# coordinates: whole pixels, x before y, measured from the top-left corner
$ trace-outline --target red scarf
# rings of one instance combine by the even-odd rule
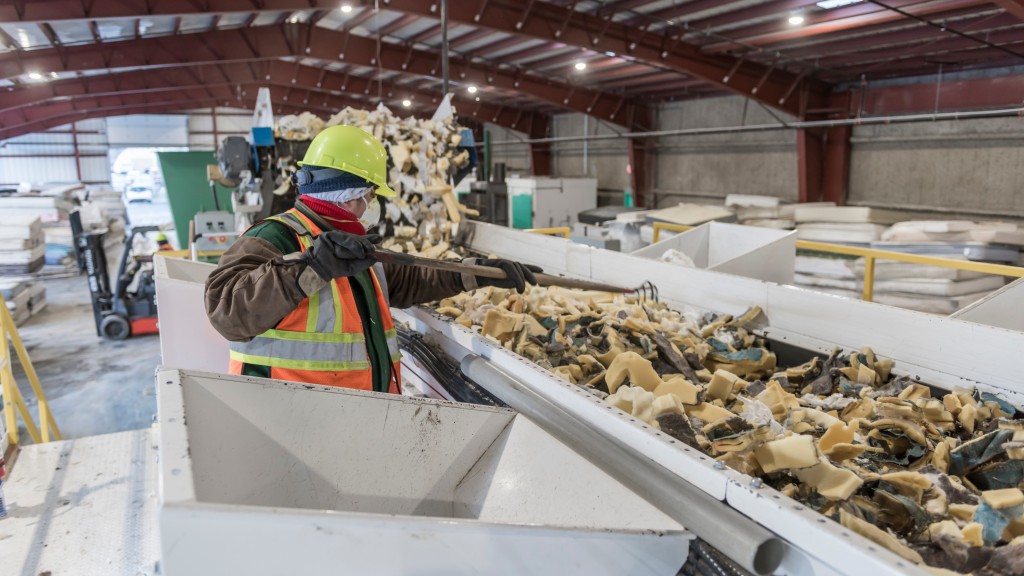
[[[315,199],[309,195],[303,195],[298,199],[304,204],[315,212],[338,230],[353,234],[366,235],[366,230],[362,223],[360,223],[355,215],[343,208],[333,203]]]

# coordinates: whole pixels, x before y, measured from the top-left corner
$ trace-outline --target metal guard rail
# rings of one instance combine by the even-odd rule
[[[862,298],[865,301],[873,301],[875,264],[878,259],[890,260],[991,274],[1013,277],[1024,277],[1024,267],[1008,265],[995,264],[905,253],[802,240],[796,240],[796,249],[844,255],[859,256],[865,258],[865,267]],[[693,226],[682,225],[660,222],[654,222],[652,244],[660,241],[661,231],[683,232],[691,230]],[[569,228],[528,229],[531,232],[553,235],[563,234],[568,239]]]

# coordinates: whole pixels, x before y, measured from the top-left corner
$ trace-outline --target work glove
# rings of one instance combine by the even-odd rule
[[[376,262],[374,256],[375,248],[374,244],[383,240],[377,235],[362,236],[335,230],[324,233],[317,237],[310,249],[303,253],[302,257],[310,268],[323,280],[353,276],[373,266]]]
[[[536,266],[505,259],[477,259],[473,264],[502,269],[506,274],[508,278],[498,279],[479,276],[475,276],[476,283],[479,287],[492,286],[500,288],[513,289],[520,293],[524,292],[527,283],[536,285],[537,283],[534,273],[539,273],[543,270]]]

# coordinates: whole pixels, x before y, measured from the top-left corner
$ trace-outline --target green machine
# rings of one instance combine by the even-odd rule
[[[214,154],[209,151],[191,151],[187,152],[157,152],[158,158],[167,190],[172,215],[180,247],[187,247],[189,243],[188,233],[191,223],[198,213],[219,210],[231,212],[231,203],[232,189],[215,184],[214,190],[219,207],[215,204],[207,174],[207,166],[217,162]]]

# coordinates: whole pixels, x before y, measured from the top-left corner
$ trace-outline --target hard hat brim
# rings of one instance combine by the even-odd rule
[[[375,192],[378,195],[387,198],[394,198],[398,196],[397,192],[396,192],[386,185],[378,184],[378,187]]]

